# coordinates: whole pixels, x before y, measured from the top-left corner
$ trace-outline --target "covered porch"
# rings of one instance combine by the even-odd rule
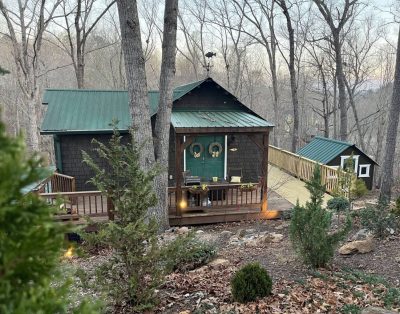
[[[174,165],[169,167],[175,169],[174,184],[168,190],[170,225],[199,224],[257,219],[277,218],[279,215],[277,210],[270,211],[268,205],[268,198],[273,192],[268,193],[268,161],[269,133],[273,126],[268,122],[252,113],[241,111],[206,111],[174,111],[171,122],[175,145]],[[246,147],[239,147],[234,142],[235,137],[239,137],[246,143]],[[247,172],[251,172],[251,176],[238,166],[241,157],[246,165]],[[257,151],[255,159],[248,158],[252,151],[245,151],[250,146]],[[292,204],[285,204],[288,208]]]

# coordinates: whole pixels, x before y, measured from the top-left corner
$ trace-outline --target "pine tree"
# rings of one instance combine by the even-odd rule
[[[43,169],[40,169],[40,159],[36,157],[27,157],[23,137],[12,138],[6,137],[4,125],[0,123],[0,313],[67,313],[67,306],[65,296],[65,285],[61,282],[61,287],[56,288],[51,283],[55,276],[62,255],[64,236],[67,227],[54,221],[54,216],[55,209],[49,206],[34,193],[24,193],[25,188],[43,178]]]
[[[297,203],[293,210],[290,228],[290,237],[295,250],[303,260],[305,264],[309,265],[313,268],[324,267],[333,257],[335,248],[348,232],[351,226],[351,222],[348,216],[345,227],[341,230],[335,233],[330,232],[332,218],[332,214],[325,210],[322,205],[325,188],[321,183],[321,176],[320,167],[316,167],[312,179],[306,185],[311,195],[310,199],[304,207]]]

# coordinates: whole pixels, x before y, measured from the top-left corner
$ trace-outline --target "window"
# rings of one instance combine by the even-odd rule
[[[354,172],[357,173],[358,165],[359,155],[353,155],[353,160]],[[346,156],[341,156],[341,163],[340,167],[343,169],[347,168],[346,167],[346,160],[352,156],[348,155]]]
[[[357,176],[362,177],[370,177],[370,164],[364,164],[359,166],[359,175]]]

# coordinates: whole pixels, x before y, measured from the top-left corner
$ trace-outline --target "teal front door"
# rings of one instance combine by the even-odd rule
[[[225,146],[225,137],[220,135],[214,136],[197,136],[192,143],[186,150],[186,170],[190,171],[192,176],[199,176],[204,181],[211,181],[213,177],[218,177],[218,180],[224,179]],[[221,146],[215,145],[213,147],[214,154],[210,154],[209,149],[211,143],[219,143]],[[199,156],[200,148],[200,144],[203,148],[203,152]],[[222,151],[218,154],[220,147]]]

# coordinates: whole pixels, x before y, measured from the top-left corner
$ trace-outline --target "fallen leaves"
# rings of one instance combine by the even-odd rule
[[[162,300],[157,311],[161,313],[192,313],[200,309],[205,313],[312,313],[332,313],[339,312],[342,307],[352,305],[362,308],[368,306],[384,306],[382,298],[387,288],[382,284],[374,284],[358,283],[341,277],[339,272],[324,270],[316,274],[310,275],[302,282],[287,281],[282,279],[274,282],[273,291],[270,296],[247,304],[241,304],[233,302],[230,290],[230,280],[239,265],[229,264],[222,264],[217,267],[204,266],[200,269],[185,273],[175,273],[168,276],[167,280],[161,291]]]

